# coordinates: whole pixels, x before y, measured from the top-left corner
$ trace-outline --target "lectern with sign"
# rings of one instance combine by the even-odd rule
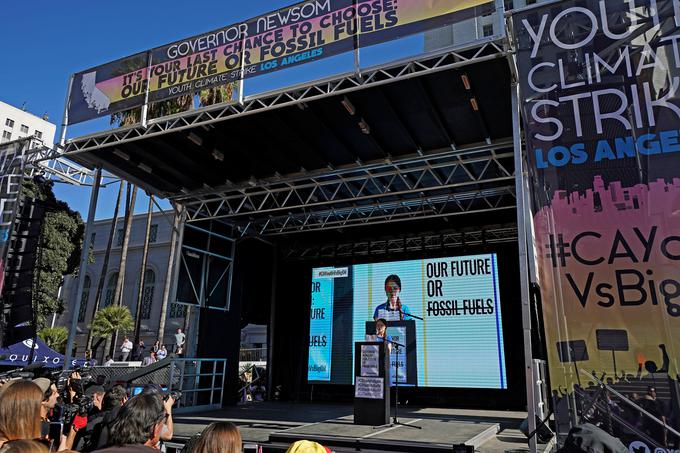
[[[389,423],[390,415],[390,379],[389,356],[386,343],[373,341],[355,343],[355,373],[354,423],[364,425],[384,425]]]

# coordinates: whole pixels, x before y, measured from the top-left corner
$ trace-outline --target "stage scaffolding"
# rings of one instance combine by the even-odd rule
[[[527,236],[523,202],[518,204],[516,187],[525,175],[515,169],[522,160],[520,135],[510,45],[505,36],[494,36],[461,48],[450,48],[383,65],[237,100],[64,141],[61,148],[39,158],[43,168],[78,185],[92,180],[92,170],[76,171],[84,167],[105,170],[137,185],[152,194],[170,199],[182,214],[175,265],[175,276],[186,257],[199,252],[207,256],[215,251],[190,248],[181,241],[188,225],[213,231],[204,225],[222,225],[215,236],[235,244],[243,237],[256,237],[272,243],[281,237],[293,242],[305,233],[417,220],[458,218],[475,214],[513,213],[519,206],[518,225],[489,225],[393,238],[288,247],[284,256],[293,259],[385,253],[397,246],[410,251],[516,241]],[[210,162],[220,166],[228,152],[217,146],[233,121],[273,114],[285,127],[288,109],[304,115],[317,115],[320,102],[345,104],[349,96],[366,111],[370,109],[357,101],[368,91],[380,94],[381,106],[404,141],[398,153],[392,152],[372,134],[376,127],[366,128],[357,143],[349,143],[333,128],[334,123],[321,116],[314,120],[344,154],[332,155],[303,136],[298,139],[322,165],[308,166],[305,157],[292,153],[290,166],[261,174],[243,171],[239,178],[202,174],[199,165],[210,170]],[[381,90],[401,84],[425,100],[429,123],[441,138],[434,146],[424,142],[407,118],[400,114],[401,107]],[[438,93],[432,93],[427,77],[438,77],[439,82],[450,76],[461,102],[456,106],[461,124],[451,124],[451,117],[438,106]],[[530,431],[535,428],[528,288],[523,288],[521,297],[524,316],[526,365]],[[475,82],[474,68],[483,64],[498,72],[497,87]],[[94,184],[85,239],[87,244],[96,206],[98,184]],[[519,273],[528,276],[527,243],[521,240]],[[496,89],[503,91],[504,110],[494,111],[492,98],[483,99]],[[234,249],[232,244],[223,277],[231,289]],[[208,306],[204,298],[209,289],[198,283],[203,290],[195,290],[199,305]],[[501,127],[488,119],[503,114]],[[364,142],[373,151],[362,154]],[[241,149],[241,154],[257,151]]]

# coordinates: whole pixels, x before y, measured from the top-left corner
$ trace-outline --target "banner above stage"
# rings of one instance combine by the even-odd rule
[[[77,73],[73,76],[69,98],[68,123],[73,124],[144,105],[146,94],[151,102],[164,100],[298,65],[347,52],[362,46],[370,46],[490,13],[495,10],[494,2],[486,0],[363,0],[310,0],[213,31],[144,52]]]

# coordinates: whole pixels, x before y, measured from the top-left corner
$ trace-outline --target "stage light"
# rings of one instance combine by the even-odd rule
[[[203,143],[203,139],[195,133],[192,132],[186,137],[200,147]]]
[[[127,161],[131,160],[130,159],[130,156],[127,154],[118,149],[113,150],[113,154]]]
[[[470,90],[471,89],[471,85],[468,77],[467,74],[462,74],[461,77],[461,79],[466,90]]]
[[[216,160],[220,161],[224,161],[224,154],[218,150],[217,149],[213,149],[212,153],[212,157]]]
[[[151,172],[152,174],[152,168],[142,163],[139,163],[138,166],[138,168],[150,174]]]
[[[361,132],[367,135],[370,134],[370,128],[369,126],[363,118],[362,118],[360,122],[358,123],[359,127],[361,130]]]
[[[478,103],[477,102],[476,98],[472,97],[470,100],[471,105],[474,111],[479,111]]]
[[[350,115],[354,116],[356,113],[356,109],[346,96],[341,100],[341,103]]]

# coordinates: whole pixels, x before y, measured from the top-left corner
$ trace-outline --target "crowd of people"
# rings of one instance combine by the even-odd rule
[[[174,335],[174,343],[169,351],[166,345],[157,340],[148,351],[145,342],[141,340],[135,345],[128,336],[124,337],[119,349],[118,361],[126,362],[131,361],[142,362],[142,365],[146,366],[162,360],[170,355],[179,356],[183,356],[186,336],[179,327]],[[106,355],[103,366],[111,366],[115,361],[113,357]]]
[[[107,390],[95,381],[87,385],[79,373],[73,372],[62,389],[58,389],[56,383],[45,377],[30,379],[19,378],[0,383],[0,453],[96,452],[109,453],[139,453],[165,450],[164,443],[172,439],[174,434],[172,411],[175,401],[172,393],[164,392],[162,388],[153,384],[146,385],[140,394],[131,397],[123,386],[115,385]],[[187,441],[182,453],[241,453],[243,445],[239,429],[230,422],[215,422]],[[297,441],[290,446],[288,453],[331,453],[330,449],[309,441]]]

